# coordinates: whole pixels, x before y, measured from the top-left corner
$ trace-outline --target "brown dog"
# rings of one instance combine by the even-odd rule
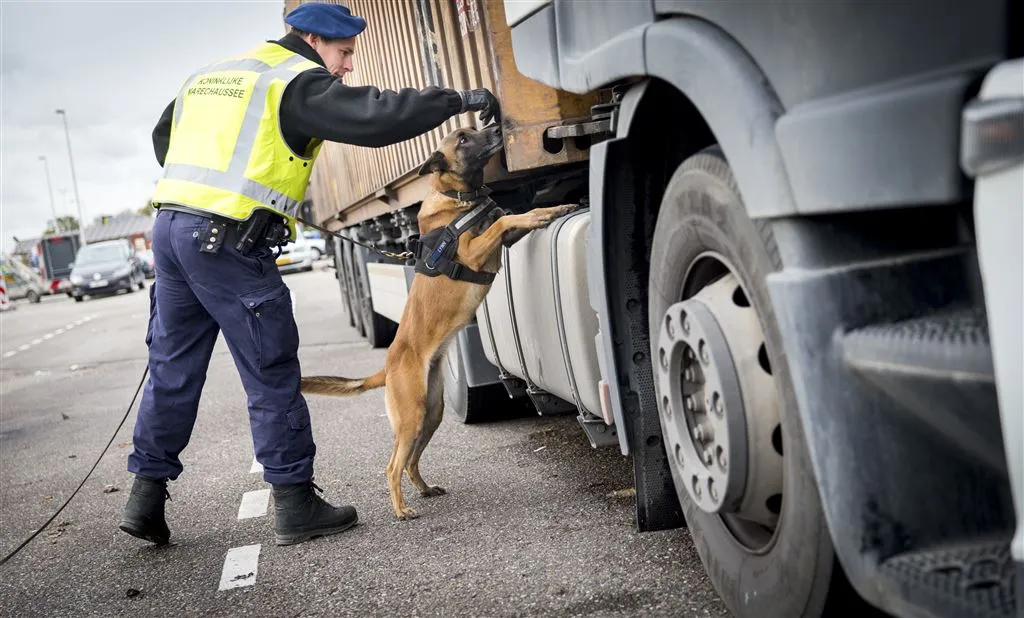
[[[445,489],[428,485],[420,475],[419,466],[421,455],[442,419],[444,405],[442,364],[449,340],[470,321],[491,287],[489,283],[473,283],[441,276],[427,276],[417,273],[412,284],[394,341],[389,348],[384,369],[365,379],[318,376],[303,377],[301,384],[302,393],[340,396],[357,394],[386,385],[385,404],[395,437],[393,449],[386,473],[394,512],[400,521],[418,516],[403,500],[401,482],[403,470],[423,497],[445,494]],[[419,171],[420,175],[431,173],[431,191],[422,203],[418,216],[421,237],[438,228],[443,228],[471,209],[472,204],[444,193],[473,193],[483,185],[483,170],[488,160],[502,148],[501,130],[494,126],[480,131],[462,128],[448,135]],[[576,204],[535,209],[523,214],[501,216],[493,221],[487,219],[458,237],[455,261],[471,270],[496,273],[501,266],[501,247],[516,241],[530,230],[544,227],[559,217],[575,209]]]

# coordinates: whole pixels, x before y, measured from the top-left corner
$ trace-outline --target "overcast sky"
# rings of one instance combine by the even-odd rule
[[[233,2],[210,0],[195,2],[24,2],[0,0],[0,196],[0,237],[4,253],[13,248],[12,236],[27,238],[39,235],[52,214],[41,155],[47,156],[58,215],[77,215],[63,123],[54,110],[61,107],[67,111],[72,151],[84,218],[88,224],[97,216],[144,206],[161,171],[153,152],[150,132],[186,77],[202,65],[242,51],[262,41],[283,35],[283,0]]]

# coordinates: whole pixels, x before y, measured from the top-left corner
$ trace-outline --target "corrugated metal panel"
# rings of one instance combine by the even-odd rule
[[[147,237],[151,235],[154,219],[143,215],[118,215],[110,218],[106,224],[97,223],[89,226],[85,229],[84,234],[87,243],[92,243],[129,237],[141,234]]]
[[[504,3],[496,0],[310,0],[345,5],[368,21],[367,29],[358,38],[353,72],[344,78],[348,85],[373,85],[382,89],[423,88],[431,85],[462,90],[486,86],[499,97],[502,103],[508,170],[492,164],[490,181],[506,174],[585,160],[588,152],[575,148],[568,140],[562,151],[551,153],[543,149],[542,138],[544,128],[586,114],[596,97],[574,95],[549,88],[518,74],[512,54],[510,31],[505,20]],[[347,224],[412,203],[426,191],[415,172],[446,134],[461,126],[477,126],[477,114],[461,114],[444,123],[441,127],[403,143],[376,149],[333,143],[326,143],[313,171],[311,190],[316,219],[321,222],[334,218]],[[300,4],[300,0],[285,0],[285,14]]]

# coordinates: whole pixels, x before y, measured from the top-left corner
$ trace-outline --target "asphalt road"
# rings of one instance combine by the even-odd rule
[[[289,547],[273,545],[272,514],[262,515],[260,493],[254,493],[257,516],[238,519],[243,495],[269,487],[255,471],[243,389],[222,339],[215,351],[191,443],[182,456],[186,472],[169,487],[168,515],[173,543],[159,549],[118,531],[117,522],[132,482],[126,469],[134,412],[78,495],[48,528],[0,570],[0,616],[32,616],[663,616],[688,617],[728,615],[708,583],[686,529],[642,534],[635,532],[630,463],[613,448],[593,450],[572,418],[523,418],[469,427],[446,418],[423,458],[422,470],[427,482],[447,488],[447,496],[421,499],[406,480],[406,498],[422,517],[404,523],[393,518],[383,478],[392,440],[380,390],[355,399],[309,398],[318,453],[316,479],[329,501],[355,504],[361,525],[343,534]],[[62,296],[0,314],[0,554],[6,555],[62,505],[92,465],[128,405],[144,367],[148,292],[76,302]],[[302,344],[300,355],[305,372],[366,376],[381,366],[386,352],[372,349],[346,324],[332,270],[285,276],[294,294]],[[226,558],[245,546],[251,554],[242,574],[223,578]]]

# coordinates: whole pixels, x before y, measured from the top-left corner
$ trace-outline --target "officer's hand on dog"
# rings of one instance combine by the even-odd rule
[[[500,104],[498,100],[486,87],[465,91],[460,91],[463,102],[462,112],[473,111],[480,111],[480,121],[485,125],[489,124],[493,118],[501,122]]]

